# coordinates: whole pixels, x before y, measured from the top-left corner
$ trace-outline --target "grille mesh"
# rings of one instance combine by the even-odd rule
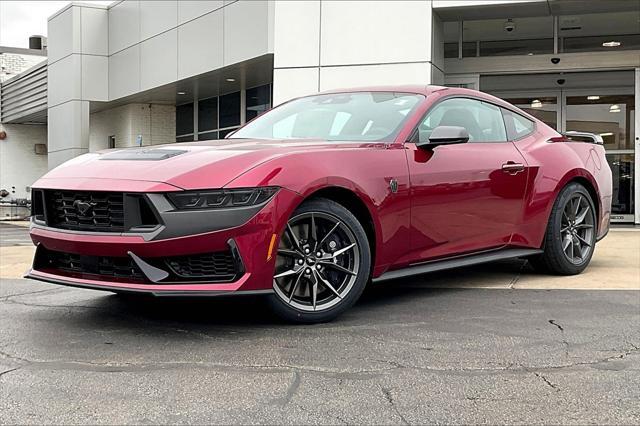
[[[48,225],[53,227],[72,230],[102,232],[124,232],[124,198],[122,193],[104,192],[81,192],[53,190],[46,193],[47,205],[47,217]],[[83,215],[77,207],[77,203],[87,203],[91,206]]]
[[[178,277],[192,279],[201,279],[214,277],[217,280],[230,280],[236,275],[236,266],[232,255],[229,250],[224,252],[219,252],[169,258],[164,261]]]
[[[48,267],[68,272],[77,273],[99,275],[104,277],[129,279],[139,281],[144,281],[145,277],[135,263],[129,257],[106,257],[90,256],[52,251],[47,251],[46,256],[46,264]]]

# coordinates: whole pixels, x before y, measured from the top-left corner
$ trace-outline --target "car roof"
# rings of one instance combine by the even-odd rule
[[[499,98],[484,92],[467,88],[455,87],[449,87],[434,85],[384,85],[380,86],[370,86],[336,89],[321,92],[320,94],[342,93],[363,92],[385,92],[412,93],[421,94],[425,96],[438,92],[441,96],[468,96],[486,100],[492,103],[517,112],[517,113],[537,122],[542,123],[540,120],[523,110]]]

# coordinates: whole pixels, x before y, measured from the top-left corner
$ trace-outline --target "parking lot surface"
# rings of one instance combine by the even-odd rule
[[[30,246],[19,241],[1,247],[0,265],[0,424],[172,423],[270,423],[341,424],[487,423],[640,424],[640,250],[640,231],[614,231],[599,245],[591,267],[580,277],[546,277],[533,272],[520,260],[433,274],[371,287],[353,309],[333,323],[310,326],[293,326],[274,319],[257,298],[161,299],[118,296],[96,291],[73,289],[16,278],[16,269],[28,262]],[[0,224],[0,239],[21,240],[27,231]]]

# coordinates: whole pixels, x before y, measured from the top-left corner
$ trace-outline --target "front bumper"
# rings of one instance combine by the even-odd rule
[[[277,244],[287,219],[300,201],[300,196],[292,191],[282,189],[254,215],[238,226],[226,229],[218,229],[215,223],[210,226],[214,231],[182,235],[173,232],[172,225],[167,223],[165,235],[181,235],[176,237],[164,238],[158,235],[152,239],[139,234],[117,234],[81,232],[71,232],[32,223],[30,231],[32,240],[38,247],[37,252],[56,252],[86,258],[132,259],[143,273],[143,279],[133,279],[103,275],[94,271],[89,273],[66,269],[52,268],[36,256],[33,266],[26,274],[27,278],[70,286],[120,292],[139,292],[157,295],[203,295],[252,294],[271,291]],[[145,266],[171,272],[162,261],[169,258],[195,256],[205,253],[216,253],[230,250],[234,254],[234,258],[238,263],[237,274],[230,280],[213,282],[205,280],[181,280],[174,275],[149,273]],[[203,217],[195,214],[192,229],[201,229]],[[215,220],[215,216],[208,216],[207,220]]]

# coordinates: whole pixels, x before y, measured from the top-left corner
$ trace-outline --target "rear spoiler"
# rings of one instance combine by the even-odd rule
[[[569,139],[574,142],[584,142],[603,145],[604,144],[603,140],[601,136],[597,134],[585,132],[572,131],[568,131],[562,134],[563,136]]]

